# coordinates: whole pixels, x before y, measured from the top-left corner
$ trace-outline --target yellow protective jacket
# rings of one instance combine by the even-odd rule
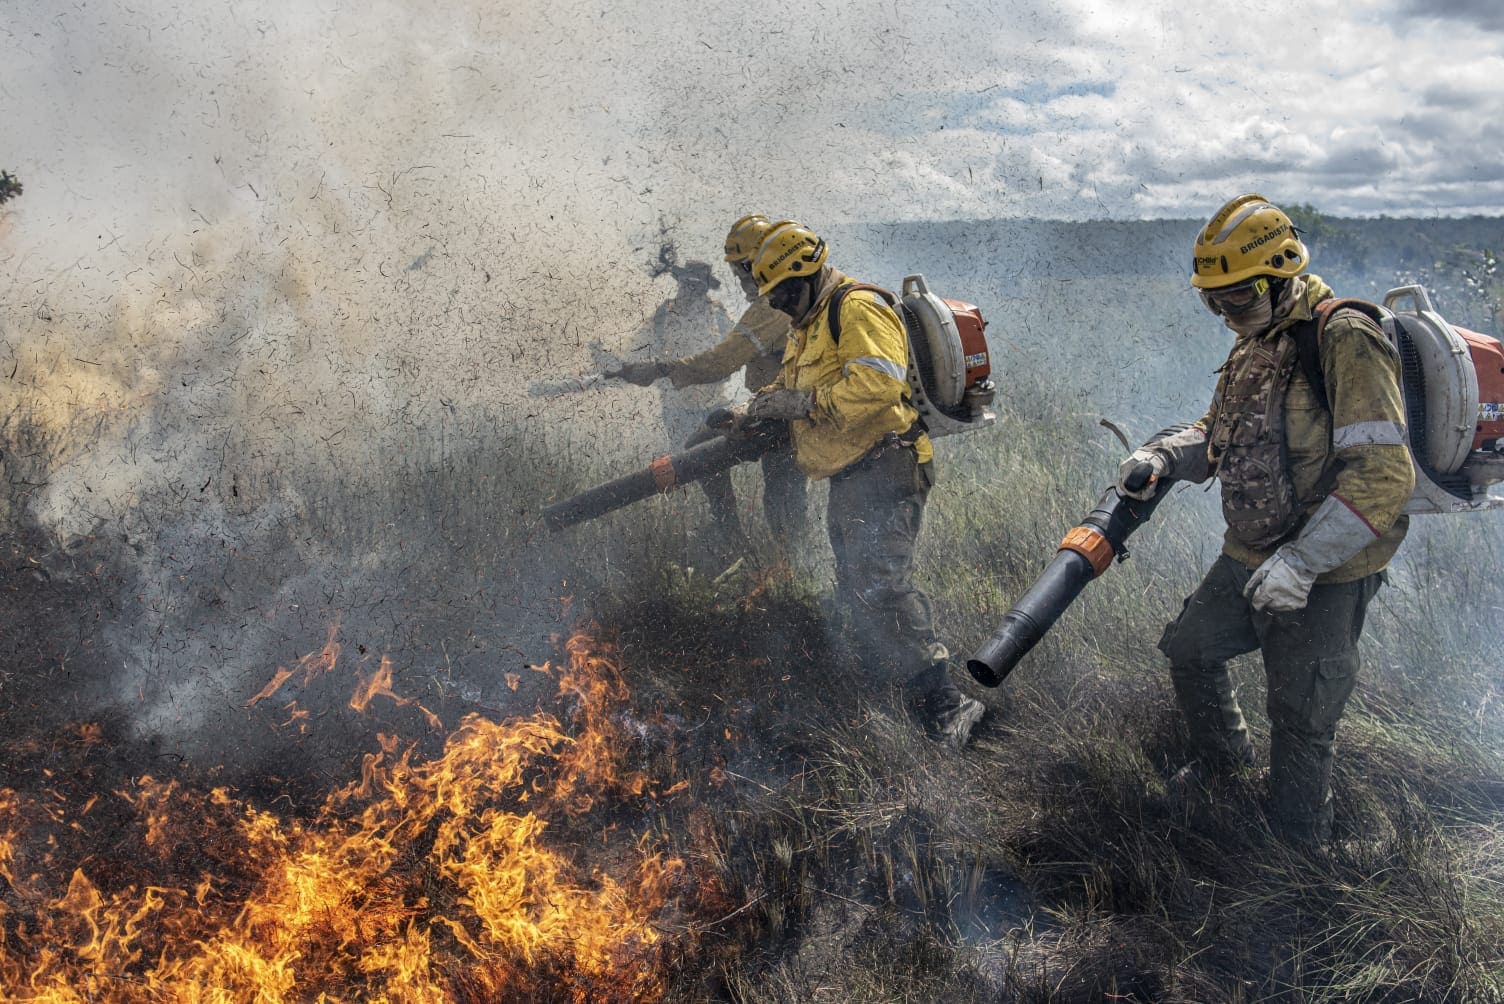
[[[1405,415],[1397,351],[1371,319],[1354,311],[1337,310],[1325,324],[1320,343],[1320,357],[1330,408],[1323,405],[1297,365],[1285,390],[1285,437],[1292,480],[1304,522],[1328,496],[1336,495],[1371,528],[1376,538],[1353,558],[1315,580],[1320,584],[1348,582],[1385,569],[1408,530],[1408,518],[1400,514],[1415,486],[1413,463],[1404,440]],[[1266,334],[1240,337],[1228,359],[1236,355],[1244,338],[1277,338],[1290,327],[1313,316],[1312,306],[1334,295],[1330,287],[1316,275],[1306,275],[1306,296]],[[1224,554],[1254,569],[1274,552],[1253,550],[1229,534],[1224,537]],[[1195,426],[1209,434],[1219,413],[1221,381],[1209,411]],[[1294,539],[1299,526],[1285,539]]]
[[[779,375],[769,387],[814,390],[815,406],[810,418],[790,422],[797,465],[812,479],[828,478],[865,456],[887,433],[906,433],[919,416],[910,401],[907,381],[908,341],[901,320],[887,304],[870,291],[860,290],[846,295],[841,304],[839,345],[832,340],[827,317],[830,297],[838,287],[855,281],[827,266],[811,310],[791,328]],[[927,434],[916,441],[919,462],[928,462],[934,453]]]
[[[744,380],[747,389],[754,392],[776,379],[786,344],[790,325],[788,316],[768,305],[765,296],[754,300],[739,320],[719,343],[701,352],[667,361],[667,374],[675,388],[719,382],[745,366]]]

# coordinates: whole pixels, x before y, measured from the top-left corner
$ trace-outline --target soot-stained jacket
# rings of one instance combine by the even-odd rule
[[[790,422],[797,464],[812,479],[828,478],[862,458],[888,433],[904,434],[919,417],[909,400],[907,335],[897,314],[873,292],[861,289],[846,295],[841,304],[839,345],[832,339],[827,315],[830,298],[838,287],[855,281],[827,266],[811,310],[791,327],[779,375],[768,387],[814,390],[815,406],[810,418]],[[921,435],[915,443],[920,463],[928,462],[934,453],[928,435]]]
[[[751,303],[742,316],[719,343],[701,352],[667,361],[667,374],[675,388],[718,382],[745,367],[744,379],[747,389],[754,392],[775,380],[781,365],[790,325],[788,316],[767,305],[766,297],[759,297]]]

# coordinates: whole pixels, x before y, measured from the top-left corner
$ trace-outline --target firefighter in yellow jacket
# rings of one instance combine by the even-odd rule
[[[669,360],[650,359],[626,363],[617,374],[624,380],[645,387],[666,376],[675,389],[718,383],[742,369],[746,388],[753,393],[773,381],[779,371],[788,335],[789,317],[770,307],[752,279],[752,255],[774,223],[765,215],[750,214],[734,222],[725,239],[724,258],[736,274],[751,305],[721,341],[698,353]],[[789,450],[773,450],[760,460],[764,479],[764,509],[774,540],[780,544],[796,540],[806,512],[806,481]],[[733,537],[742,535],[729,471],[707,479],[703,484],[716,524]],[[722,433],[704,427],[689,438],[685,446],[694,446]]]
[[[778,376],[748,403],[748,417],[789,420],[797,464],[810,479],[829,479],[828,531],[835,558],[837,595],[849,620],[848,633],[865,665],[903,683],[929,733],[958,749],[985,710],[979,702],[962,694],[950,679],[947,649],[937,639],[929,598],[912,583],[914,548],[932,478],[932,446],[908,397],[908,340],[900,319],[887,304],[865,289],[841,294],[833,317],[832,298],[853,281],[827,263],[828,245],[800,223],[783,222],[766,235],[753,260],[753,274],[770,305],[790,317],[792,325]]]
[[[1158,643],[1169,661],[1174,690],[1201,757],[1171,780],[1177,788],[1208,780],[1216,771],[1254,763],[1254,753],[1226,665],[1227,659],[1259,648],[1266,672],[1270,723],[1269,814],[1274,829],[1298,843],[1321,843],[1330,836],[1332,755],[1336,726],[1356,681],[1365,611],[1408,527],[1403,510],[1415,484],[1407,446],[1397,353],[1374,320],[1360,309],[1317,307],[1334,293],[1318,276],[1307,273],[1307,251],[1286,214],[1255,193],[1224,204],[1197,236],[1191,281],[1206,305],[1236,336],[1206,415],[1185,431],[1151,443],[1123,462],[1121,480],[1142,462],[1150,462],[1157,476],[1196,481],[1218,477],[1227,527],[1222,553]],[[1329,314],[1317,341],[1317,313]]]

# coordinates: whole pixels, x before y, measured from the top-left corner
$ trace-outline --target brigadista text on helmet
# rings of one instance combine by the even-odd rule
[[[769,263],[769,268],[775,268],[780,265],[790,257],[802,250],[803,245],[796,245],[789,248]],[[819,249],[819,245],[817,244],[811,254],[806,256],[806,260],[812,259],[818,255]],[[797,271],[801,269],[803,261],[792,263],[791,268]]]
[[[1292,229],[1288,224],[1281,224],[1270,232],[1259,236],[1240,248],[1240,253],[1246,254]]]

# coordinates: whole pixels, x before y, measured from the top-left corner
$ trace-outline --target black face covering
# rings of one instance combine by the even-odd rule
[[[786,314],[793,320],[800,318],[809,308],[813,291],[813,284],[817,276],[809,276],[787,279],[775,286],[768,294],[768,302],[771,307]]]

